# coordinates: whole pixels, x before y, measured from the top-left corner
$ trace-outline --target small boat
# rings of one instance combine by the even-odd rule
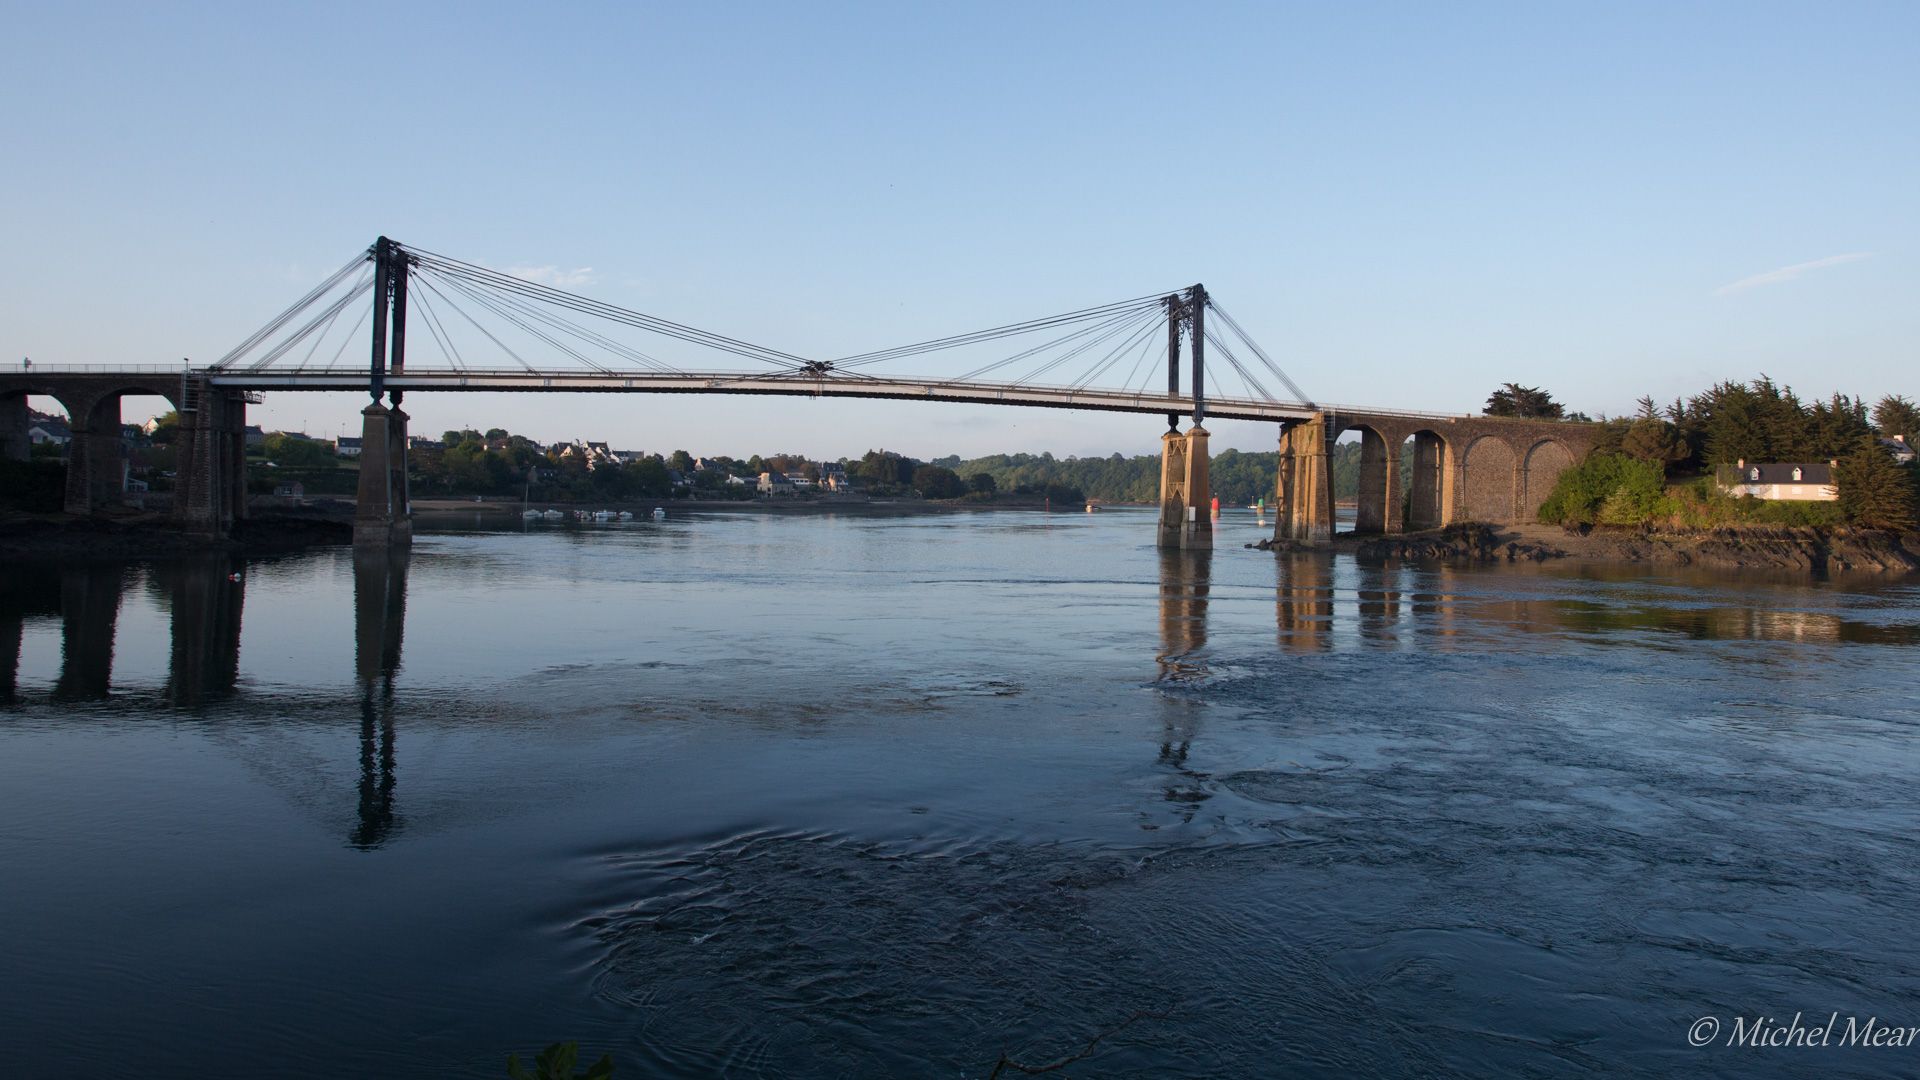
[[[593,513],[592,517],[595,522],[605,522],[613,519],[613,512],[606,510],[600,510]]]
[[[664,520],[667,515],[665,510],[660,507],[655,507],[652,511],[651,515],[654,520]]]
[[[1089,501],[1085,506],[1085,512],[1090,513],[1098,512],[1099,508],[1095,503]]]
[[[616,516],[616,520],[621,521],[629,521],[633,520],[633,513],[626,511],[620,511]]]
[[[547,509],[542,515],[543,519],[549,521],[556,521],[563,520],[566,516],[564,512],[556,509]]]
[[[530,508],[523,511],[522,518],[529,521],[541,519],[542,515],[541,511],[535,510]]]

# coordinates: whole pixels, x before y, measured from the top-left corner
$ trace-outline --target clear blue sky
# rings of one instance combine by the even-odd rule
[[[45,363],[214,359],[378,234],[492,265],[582,270],[582,293],[806,355],[836,356],[1203,281],[1316,399],[1422,409],[1471,411],[1503,380],[1542,385],[1573,408],[1606,413],[1764,371],[1806,393],[1920,393],[1920,3],[1501,4],[229,5],[7,3],[0,56],[5,261],[0,261],[0,348]],[[1158,421],[1039,411],[788,399],[414,396],[415,430],[500,425],[544,439],[585,436],[656,451],[857,453],[881,444],[921,456],[1023,449],[1086,454],[1154,450]],[[269,426],[342,431],[364,398],[283,396],[253,410]],[[1215,444],[1270,449],[1270,429],[1226,423]]]

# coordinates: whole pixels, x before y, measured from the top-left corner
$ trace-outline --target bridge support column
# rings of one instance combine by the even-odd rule
[[[1211,509],[1209,433],[1197,423],[1186,434],[1171,430],[1162,436],[1163,446],[1160,509],[1157,543],[1161,548],[1211,549],[1213,545]]]
[[[31,457],[29,411],[26,394],[15,394],[0,399],[0,455],[9,460],[24,461]]]
[[[411,521],[406,472],[407,415],[397,408],[389,409],[377,401],[362,410],[363,427],[354,536],[355,546],[409,545],[411,540]]]
[[[121,428],[119,398],[115,396],[87,403],[84,408],[70,410],[79,414],[70,418],[71,441],[68,446],[68,467],[64,509],[70,515],[89,516],[102,507],[117,501],[124,488],[126,459]]]
[[[245,517],[245,395],[216,390],[205,380],[194,380],[183,394],[180,430],[177,437],[176,486],[173,513],[174,521],[188,530],[216,537],[225,536],[236,521]]]
[[[1428,432],[1414,434],[1411,474],[1408,480],[1410,495],[1405,526],[1407,531],[1419,531],[1438,528],[1445,524],[1445,492],[1449,489],[1444,482],[1445,446],[1438,436]]]
[[[1332,541],[1334,519],[1327,444],[1329,428],[1325,414],[1316,414],[1312,420],[1287,426],[1281,435],[1276,500],[1275,538],[1309,546],[1324,546]]]

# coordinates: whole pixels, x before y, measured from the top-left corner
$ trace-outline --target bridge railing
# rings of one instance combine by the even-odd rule
[[[134,374],[204,375],[210,373],[205,369],[197,369],[181,364],[164,365],[59,363],[33,362],[30,367],[10,367],[0,364],[0,375],[11,374],[117,375]]]

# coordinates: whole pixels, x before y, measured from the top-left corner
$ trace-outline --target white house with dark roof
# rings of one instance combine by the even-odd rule
[[[28,430],[28,438],[33,445],[51,443],[64,446],[72,440],[72,434],[67,422],[51,419],[41,419],[33,422]]]
[[[1838,462],[1814,463],[1749,463],[1743,459],[1736,463],[1731,480],[1723,479],[1719,485],[1722,491],[1731,496],[1751,495],[1757,498],[1778,501],[1835,501],[1838,495],[1833,479],[1833,471]]]

